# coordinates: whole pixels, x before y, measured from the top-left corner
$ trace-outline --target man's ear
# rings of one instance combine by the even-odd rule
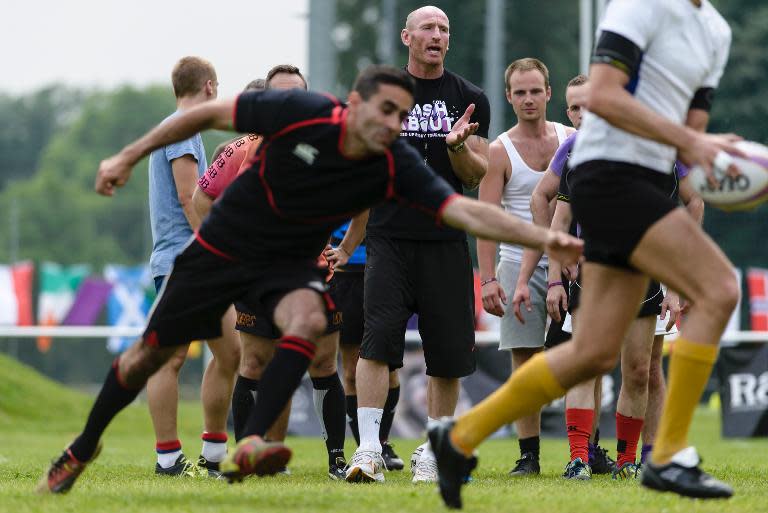
[[[401,41],[405,46],[409,46],[410,42],[410,34],[409,34],[407,29],[403,28],[401,31]]]
[[[359,93],[359,92],[352,90],[348,95],[347,102],[350,106],[355,105],[357,105],[362,102],[362,98]]]

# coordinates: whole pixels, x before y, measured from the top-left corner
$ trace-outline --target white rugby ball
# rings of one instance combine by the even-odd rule
[[[695,191],[699,193],[705,202],[717,208],[727,211],[745,210],[753,208],[764,201],[768,200],[768,147],[758,143],[749,141],[740,141],[735,145],[746,154],[747,158],[733,157],[734,163],[741,173],[739,177],[732,177],[727,174],[726,169],[715,166],[714,173],[719,186],[713,187],[708,183],[703,169],[697,166],[692,168],[688,178]]]

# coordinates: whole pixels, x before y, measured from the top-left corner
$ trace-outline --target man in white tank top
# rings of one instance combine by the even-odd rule
[[[546,120],[546,106],[551,96],[548,69],[538,59],[524,58],[511,63],[505,73],[506,95],[518,119],[517,124],[501,135],[491,144],[488,172],[480,184],[479,199],[502,206],[506,211],[530,222],[532,218],[530,207],[531,195],[558,147],[573,130]],[[496,242],[478,240],[478,257],[481,277],[483,306],[486,311],[501,318],[500,350],[511,350],[513,370],[544,348],[547,315],[545,299],[547,291],[546,257],[532,264],[537,268],[524,276],[533,275],[530,282],[518,283],[523,253],[522,246],[501,244],[499,264],[495,266]],[[516,421],[515,426],[519,440],[521,457],[510,473],[513,477],[540,473],[539,459],[540,411]],[[507,294],[512,291],[527,299],[525,312],[513,313],[513,308],[506,308]]]

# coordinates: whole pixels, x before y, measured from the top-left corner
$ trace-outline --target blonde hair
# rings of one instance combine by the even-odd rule
[[[509,83],[509,78],[515,71],[522,72],[534,70],[538,71],[543,75],[546,89],[550,87],[549,76],[549,71],[545,64],[541,61],[535,58],[523,58],[514,61],[507,67],[504,75],[505,83],[505,88],[508,92],[510,90]]]
[[[187,56],[179,60],[174,67],[172,73],[172,82],[175,96],[179,98],[200,92],[209,80],[215,82],[217,79],[216,71],[212,64],[208,61],[199,57],[191,56]]]

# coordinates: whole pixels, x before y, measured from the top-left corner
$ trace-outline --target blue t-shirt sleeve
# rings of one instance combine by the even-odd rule
[[[196,151],[195,137],[193,137],[188,139],[171,144],[164,147],[165,156],[169,163],[170,162],[175,159],[188,155],[192,156],[197,161],[199,161],[198,151]]]
[[[403,201],[410,206],[434,216],[436,216],[447,200],[456,193],[447,181],[438,175],[429,166],[425,164],[420,154],[408,144],[399,139],[392,145],[392,150],[394,169],[394,190],[395,198]]]
[[[561,177],[569,155],[575,142],[577,132],[574,132],[563,142],[557,150],[550,164],[550,168],[557,176]]]

